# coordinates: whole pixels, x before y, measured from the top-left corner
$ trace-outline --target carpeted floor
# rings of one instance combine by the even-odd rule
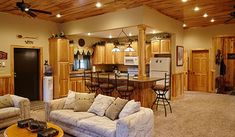
[[[185,92],[185,96],[180,99],[171,102],[173,111],[173,114],[169,113],[169,108],[168,111],[168,115],[166,118],[164,115],[164,111],[163,107],[159,107],[158,111],[154,110],[155,123],[154,132],[156,137],[235,137],[235,96],[226,95],[220,94],[204,93],[198,92]],[[36,119],[41,120],[45,119],[43,108],[38,110],[31,110],[31,116]],[[2,131],[0,131],[0,137],[2,136]],[[65,137],[70,137],[69,135],[65,135]]]

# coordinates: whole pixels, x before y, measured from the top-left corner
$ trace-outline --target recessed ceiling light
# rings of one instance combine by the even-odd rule
[[[86,34],[89,36],[92,34],[90,33]]]
[[[132,33],[127,34],[130,36],[132,36]]]
[[[153,29],[152,34],[155,34],[157,32],[154,30]]]
[[[214,22],[216,21],[212,18],[212,19],[209,21],[213,23]]]
[[[183,26],[184,27],[188,26],[184,23]]]
[[[205,18],[209,17],[208,16],[208,14],[206,13],[202,16]]]
[[[200,9],[197,5],[194,9],[194,11],[199,11]]]
[[[102,5],[99,1],[98,3],[97,1],[96,6],[98,8],[102,7]]]
[[[55,17],[60,18],[61,16],[61,14],[59,13],[55,15],[57,16]]]
[[[112,37],[111,33],[109,36],[110,40]]]
[[[185,3],[186,2],[189,0],[180,0]]]
[[[27,7],[23,10],[28,11],[29,11],[29,7],[28,9]]]

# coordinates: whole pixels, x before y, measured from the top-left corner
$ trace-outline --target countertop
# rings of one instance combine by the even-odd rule
[[[165,78],[155,77],[129,77],[129,80],[135,82],[152,82],[162,80]],[[78,73],[74,74],[70,74],[70,78],[77,78],[84,77],[84,73]],[[114,80],[115,78],[114,74],[110,74],[110,79]],[[105,76],[99,75],[99,77],[100,79],[105,78],[107,78],[107,76]]]

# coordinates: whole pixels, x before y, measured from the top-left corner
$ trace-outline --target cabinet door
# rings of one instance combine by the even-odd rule
[[[101,46],[97,45],[95,48],[93,55],[93,64],[104,64],[105,62],[105,46]]]
[[[125,46],[119,46],[120,52],[116,52],[114,53],[115,55],[115,64],[124,64],[124,54]]]
[[[115,60],[114,62],[115,54],[116,53],[112,52],[113,47],[114,49],[114,45],[112,44],[106,44],[105,47],[105,64],[114,64]]]
[[[159,54],[160,52],[160,40],[153,40],[151,43],[151,49],[153,54]]]
[[[58,70],[59,74],[57,75],[59,75],[59,79],[68,79],[69,77],[69,63],[67,62],[59,62],[58,64],[58,68],[59,72]]]
[[[76,91],[76,80],[70,80],[69,84],[70,82],[69,86],[69,89],[73,91]]]
[[[151,48],[151,44],[146,44],[146,64],[149,64],[150,62],[150,58],[152,57]]]
[[[57,57],[59,62],[68,62],[69,60],[69,40],[65,39],[58,39],[57,42],[57,46],[58,52]]]
[[[66,80],[59,80],[60,93],[60,97],[65,97],[68,93],[68,88],[69,90],[68,86],[68,82],[70,81]]]
[[[74,47],[73,46],[69,46],[69,63],[72,64],[74,63]]]
[[[170,40],[168,39],[163,40],[165,39],[161,40],[161,49],[160,47],[161,51],[160,53],[170,53],[171,49],[171,47]]]

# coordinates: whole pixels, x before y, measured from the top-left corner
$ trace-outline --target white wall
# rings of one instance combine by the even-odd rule
[[[217,36],[230,35],[234,35],[235,37],[235,24],[228,24],[226,25],[217,25],[208,27],[196,28],[189,29],[185,30],[184,35],[184,45],[188,50],[192,49],[203,48],[205,49],[206,48],[208,49],[212,47],[212,38]]]
[[[0,68],[0,74],[10,74],[10,53],[11,45],[26,45],[25,42],[26,39],[20,39],[15,36],[20,35],[18,34],[25,36],[35,37],[39,38],[37,40],[33,40],[35,46],[42,46],[44,51],[43,50],[44,60],[48,59],[49,53],[48,47],[49,43],[48,42],[48,38],[54,33],[58,33],[58,25],[55,23],[38,19],[34,19],[27,17],[18,16],[0,12],[0,41],[0,51],[3,51],[8,53],[8,60],[6,61],[6,65],[8,65],[4,68]],[[31,39],[27,39],[29,40],[31,40]]]

